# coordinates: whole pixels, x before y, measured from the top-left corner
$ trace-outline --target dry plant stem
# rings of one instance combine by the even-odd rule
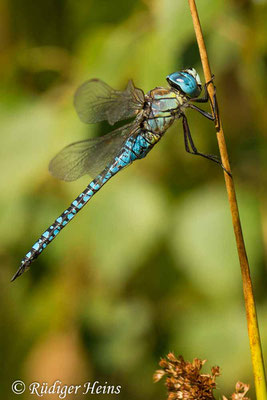
[[[237,248],[240,264],[243,283],[243,289],[245,301],[249,339],[251,352],[256,394],[258,400],[267,400],[267,396],[266,383],[261,345],[254,299],[249,267],[239,214],[233,179],[224,172],[225,181],[229,200]],[[195,0],[188,0],[198,45],[202,64],[206,82],[210,81],[212,77],[205,45],[196,6]],[[221,157],[223,165],[229,172],[231,171],[229,161],[222,125],[221,120],[217,132],[217,138]],[[208,89],[211,100],[214,99],[214,86],[209,84]]]

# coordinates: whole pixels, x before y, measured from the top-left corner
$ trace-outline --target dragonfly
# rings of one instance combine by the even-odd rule
[[[20,266],[11,281],[13,281],[23,273],[61,231],[102,187],[108,181],[121,170],[135,161],[144,158],[159,141],[177,118],[182,120],[185,149],[188,153],[201,156],[217,163],[228,173],[223,166],[221,160],[216,156],[199,152],[194,143],[185,113],[186,109],[193,109],[210,120],[215,120],[215,110],[213,105],[212,113],[206,112],[195,104],[209,102],[207,86],[212,80],[204,85],[204,93],[201,98],[202,86],[199,75],[193,67],[169,74],[166,78],[169,88],[157,87],[145,94],[142,89],[137,88],[131,79],[123,91],[113,89],[106,83],[98,79],[91,79],[82,84],[77,90],[74,96],[74,106],[81,121],[88,124],[106,121],[111,125],[123,120],[131,121],[101,137],[84,140],[73,143],[62,149],[50,162],[49,169],[52,175],[64,181],[73,181],[88,173],[93,179],[85,189],[39,238],[22,260]]]

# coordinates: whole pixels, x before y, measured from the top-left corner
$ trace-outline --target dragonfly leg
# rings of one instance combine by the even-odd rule
[[[215,101],[215,107],[213,106],[213,102],[211,102],[213,110],[213,114],[212,114],[201,109],[193,104],[188,103],[188,107],[197,111],[202,115],[207,118],[213,121],[216,121],[216,130],[218,131],[220,128],[220,121],[218,112],[219,112],[217,103],[216,98],[217,97],[214,97]]]
[[[215,118],[212,114],[201,109],[193,104],[188,104],[188,107],[197,111],[202,115],[207,118],[213,121],[215,120]]]
[[[225,168],[222,164],[220,158],[214,155],[207,154],[201,153],[198,151],[195,145],[192,137],[191,134],[187,119],[185,115],[182,115],[183,126],[184,136],[185,149],[188,153],[201,156],[218,164],[222,167],[225,172],[231,177],[232,177],[231,173],[225,169]]]
[[[195,106],[197,111],[198,111],[203,115],[208,118],[214,121],[216,119],[215,116],[217,116],[216,124],[216,128],[219,130],[220,129],[219,114],[219,110],[217,101],[216,96],[216,86],[213,84],[214,89],[213,100],[212,102],[211,100],[207,89],[209,84],[213,83],[214,78],[213,74],[211,80],[205,83],[204,88],[204,96],[201,98],[195,98],[191,99],[191,101],[199,103],[205,103],[209,101],[210,99],[210,103],[212,108],[212,114],[210,113],[203,113],[202,110]]]
[[[213,83],[214,76],[213,74],[211,80],[205,83],[204,88],[204,96],[200,98],[201,97],[192,98],[190,101],[202,103],[207,103],[210,98],[209,94],[207,89],[209,84]],[[214,95],[216,92],[216,86],[213,84],[214,87]]]

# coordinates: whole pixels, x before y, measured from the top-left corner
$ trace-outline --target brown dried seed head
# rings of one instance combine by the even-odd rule
[[[218,366],[214,366],[213,368],[212,366],[211,372],[212,370],[212,375],[215,376],[215,377],[220,375],[220,367]]]
[[[186,400],[214,400],[213,391],[216,387],[215,379],[219,374],[219,367],[213,367],[212,374],[201,374],[200,372],[203,365],[205,364],[206,360],[202,360],[195,358],[192,363],[184,360],[180,355],[177,359],[173,353],[169,353],[166,359],[161,359],[160,364],[162,370],[157,370],[154,376],[154,381],[158,381],[166,374],[166,385],[168,393],[168,400],[177,400],[181,399]]]
[[[157,370],[154,374],[153,377],[153,381],[156,382],[157,382],[165,375],[165,371],[161,370]]]

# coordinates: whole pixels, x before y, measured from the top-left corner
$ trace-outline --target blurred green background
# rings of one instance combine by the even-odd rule
[[[106,123],[88,127],[79,121],[72,104],[73,93],[78,85],[90,78],[101,78],[115,88],[123,89],[130,78],[146,92],[156,86],[166,86],[165,75],[192,65],[203,77],[187,1],[178,0],[45,0],[2,0],[0,7],[1,189],[1,250],[0,289],[1,309],[0,349],[1,357],[0,382],[1,398],[16,399],[9,386],[17,378],[28,384],[34,381],[53,383],[57,379],[70,384],[99,381],[122,386],[121,399],[162,399],[166,397],[163,383],[153,384],[152,377],[160,358],[171,350],[189,360],[195,357],[208,359],[206,371],[213,365],[219,365],[223,371],[219,381],[220,394],[231,395],[237,380],[253,384],[250,356],[239,266],[222,171],[218,166],[206,160],[188,155],[184,150],[181,121],[176,123],[146,159],[135,163],[112,179],[36,261],[29,272],[10,285],[9,280],[18,268],[20,261],[38,237],[88,184],[88,176],[73,183],[64,183],[50,176],[47,167],[49,160],[64,146],[74,141],[103,134],[110,129]],[[266,1],[246,0],[211,1],[201,0],[198,5],[213,73],[216,77],[217,94],[235,180],[255,291],[264,353],[267,359],[267,296],[266,283],[267,221],[267,143],[266,139],[267,111],[267,12]],[[214,125],[191,109],[187,114],[197,147],[203,152],[218,154]],[[68,395],[68,400],[85,397]],[[29,399],[27,391],[19,398]],[[109,397],[98,395],[98,399]]]

